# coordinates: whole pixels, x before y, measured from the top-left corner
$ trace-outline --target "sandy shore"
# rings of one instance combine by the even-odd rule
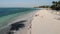
[[[26,20],[28,22],[24,22],[25,26],[24,28],[20,28],[19,30],[14,32],[14,34],[60,34],[60,13],[55,11],[53,12],[54,11],[47,9],[49,10],[46,9],[42,9],[44,10],[39,10],[29,14],[25,15],[21,17],[20,16],[16,18],[18,19],[15,20],[11,22],[13,23],[18,22],[22,20]],[[21,18],[22,18],[22,19],[21,20]]]
[[[31,33],[32,34],[60,34],[60,18],[59,14],[58,16],[59,12],[53,12],[52,10],[48,10],[44,9],[46,10],[41,10],[37,11],[37,12],[33,17],[32,23],[30,24],[32,24]]]
[[[60,34],[60,19],[59,12],[54,12],[51,10],[44,9],[42,10],[38,10],[35,14],[34,12],[33,17],[28,18],[27,20],[29,20],[26,24],[25,22],[26,26],[26,27],[22,29],[18,30],[20,31],[15,32],[15,34]],[[28,22],[28,26],[27,24]],[[31,14],[30,13],[30,15],[31,15]],[[32,21],[31,22],[31,20],[32,20]]]

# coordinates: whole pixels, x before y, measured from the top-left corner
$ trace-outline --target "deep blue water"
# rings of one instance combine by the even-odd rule
[[[14,19],[14,17],[22,15],[33,11],[34,10],[36,10],[36,8],[0,8],[0,27],[7,25],[10,19]]]

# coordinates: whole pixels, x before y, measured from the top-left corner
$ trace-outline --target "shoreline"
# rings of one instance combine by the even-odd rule
[[[36,9],[34,13],[34,11],[23,15],[21,16],[20,16],[16,17],[18,16],[14,17],[15,19],[7,22],[10,22],[10,24],[23,20],[26,20],[32,15],[36,12]],[[30,15],[30,16],[29,17],[29,15]],[[8,23],[8,25],[9,25],[9,24]]]
[[[24,18],[22,20],[25,20],[26,19],[28,22],[25,23],[26,24],[26,27],[25,28],[20,29],[13,34],[19,34],[20,32],[21,34],[30,34],[31,33],[31,34],[37,34],[40,33],[40,30],[42,34],[43,32],[45,33],[44,31],[47,30],[49,33],[52,33],[48,31],[51,31],[51,30],[47,30],[48,29],[53,26],[53,25],[50,24],[50,25],[48,25],[50,22],[49,21],[50,21],[50,17],[53,17],[54,16],[53,14],[50,14],[50,12],[47,11],[52,11],[48,9],[38,10],[33,13],[30,14],[29,15],[27,14],[26,16],[28,15],[28,17]],[[45,24],[45,21],[47,21],[49,23]],[[47,27],[47,29],[44,29],[44,27]],[[46,25],[48,25],[49,26],[49,28]],[[17,20],[18,23],[19,19]],[[47,18],[44,18],[44,17],[47,17]],[[49,15],[51,16],[49,17]],[[52,19],[52,21],[54,20]],[[54,33],[54,30],[53,33]],[[45,11],[43,12],[43,11]],[[40,26],[38,27],[38,26]],[[30,28],[30,27],[32,27]],[[31,28],[33,28],[31,29]],[[40,29],[40,28],[42,28]],[[52,16],[51,15],[52,15]],[[24,16],[23,16],[24,17]],[[42,19],[43,18],[43,19]],[[48,18],[48,19],[47,18]],[[21,19],[20,19],[21,20]],[[48,21],[49,20],[49,21]],[[15,21],[16,22],[16,21]],[[54,22],[53,22],[54,23]],[[58,22],[59,23],[59,22]],[[53,28],[52,28],[53,29]],[[43,30],[42,30],[43,29]],[[43,32],[42,32],[43,31]]]
[[[27,18],[24,18],[28,21],[25,23],[25,28],[23,28],[19,30],[16,32],[15,33],[15,34],[19,34],[19,33],[23,34],[27,34],[29,31],[31,24],[33,17],[37,11],[37,10],[34,12],[29,14],[31,15]],[[23,18],[23,20],[24,20],[24,19]]]
[[[11,25],[12,24],[23,20],[27,20],[27,22],[25,24],[28,29],[28,26],[30,23],[34,14],[38,11],[36,10],[32,12],[24,15],[23,16],[19,16],[15,19],[17,20],[9,21],[10,23],[7,25],[1,28],[0,29],[1,34],[2,32],[3,31],[5,33],[7,33],[2,30],[4,30],[4,28],[7,28],[5,31],[9,32],[8,31],[10,30],[6,30],[9,29],[10,29]]]

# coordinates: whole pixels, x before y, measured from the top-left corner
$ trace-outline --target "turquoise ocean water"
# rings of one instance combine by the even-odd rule
[[[33,11],[37,9],[35,8],[0,8],[0,29],[3,25],[4,26],[8,24],[10,20],[14,19],[14,17],[21,16],[28,13],[29,13]]]

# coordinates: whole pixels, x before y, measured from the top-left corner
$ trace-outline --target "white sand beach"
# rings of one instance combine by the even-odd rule
[[[42,9],[44,10],[38,10],[34,15],[33,13],[33,18],[31,14],[30,13],[30,18],[27,18],[28,22],[24,24],[26,24],[26,27],[15,32],[14,34],[60,34],[60,18],[59,14],[60,14],[59,12],[54,12],[56,11],[52,12],[54,11],[52,10]],[[32,21],[31,22],[31,20],[32,20]]]
[[[43,9],[45,10],[41,10],[37,11],[37,12],[33,17],[33,19],[31,25],[32,23],[31,34],[60,34],[60,15],[59,17],[60,13],[58,12],[53,11],[55,12],[51,11],[53,10],[49,10]]]

